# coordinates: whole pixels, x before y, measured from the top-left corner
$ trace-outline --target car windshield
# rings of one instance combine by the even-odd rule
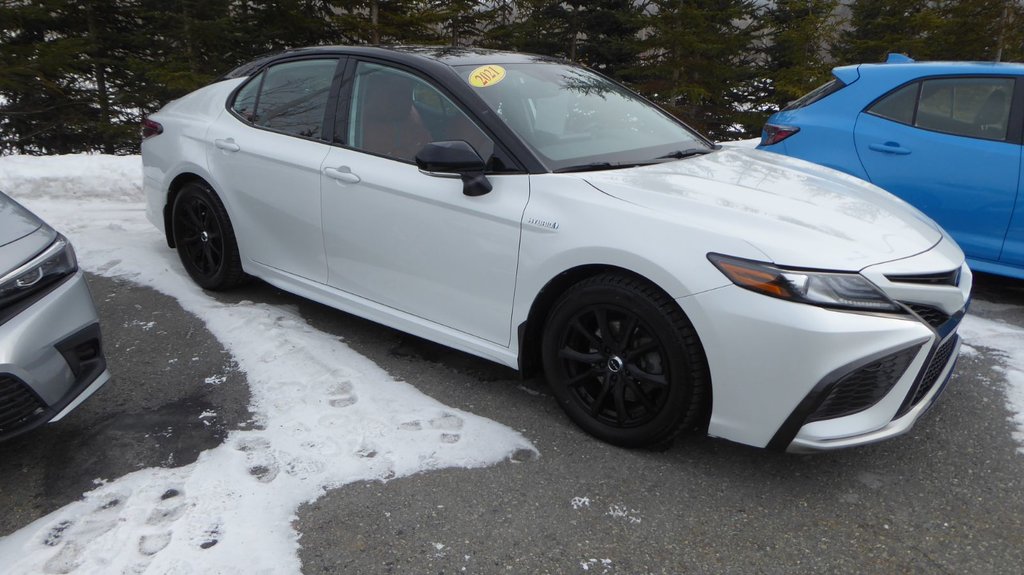
[[[482,66],[460,66],[456,69],[486,103],[554,171],[604,169],[664,161],[710,151],[711,147],[704,139],[632,92],[605,78],[582,68],[554,63],[538,62]]]

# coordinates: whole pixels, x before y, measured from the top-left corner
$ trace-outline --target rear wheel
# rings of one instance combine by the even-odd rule
[[[610,443],[627,447],[647,446],[665,442],[700,421],[709,384],[708,372],[704,353],[693,327],[679,308],[667,295],[642,280],[619,274],[604,274],[587,279],[567,291],[554,306],[547,319],[542,345],[545,372],[553,393],[571,419],[592,435]]]
[[[175,199],[172,212],[172,232],[179,256],[186,271],[199,286],[210,290],[225,290],[235,286],[245,279],[234,233],[225,208],[214,192],[205,183],[191,182],[184,185]]]

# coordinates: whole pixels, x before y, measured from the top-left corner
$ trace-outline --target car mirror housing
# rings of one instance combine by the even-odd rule
[[[461,140],[431,142],[425,145],[416,155],[416,163],[422,173],[437,177],[460,177],[463,183],[463,193],[468,196],[479,196],[492,191],[492,186],[485,174],[486,163],[469,143]]]

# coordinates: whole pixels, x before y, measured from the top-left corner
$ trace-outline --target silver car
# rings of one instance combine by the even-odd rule
[[[96,310],[82,273],[78,268],[74,251],[68,240],[14,200],[0,192],[0,441],[22,434],[43,424],[61,419],[109,380]]]

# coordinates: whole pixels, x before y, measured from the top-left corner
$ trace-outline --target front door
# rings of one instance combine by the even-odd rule
[[[529,178],[526,174],[488,175],[494,190],[477,198],[464,195],[461,180],[421,174],[414,162],[416,152],[429,141],[466,140],[485,158],[490,156],[495,144],[447,96],[425,80],[402,70],[362,61],[355,69],[347,113],[338,114],[349,121],[334,134],[339,146],[332,147],[323,165],[323,223],[330,285],[353,294],[500,345],[509,345],[522,215],[529,197]]]

